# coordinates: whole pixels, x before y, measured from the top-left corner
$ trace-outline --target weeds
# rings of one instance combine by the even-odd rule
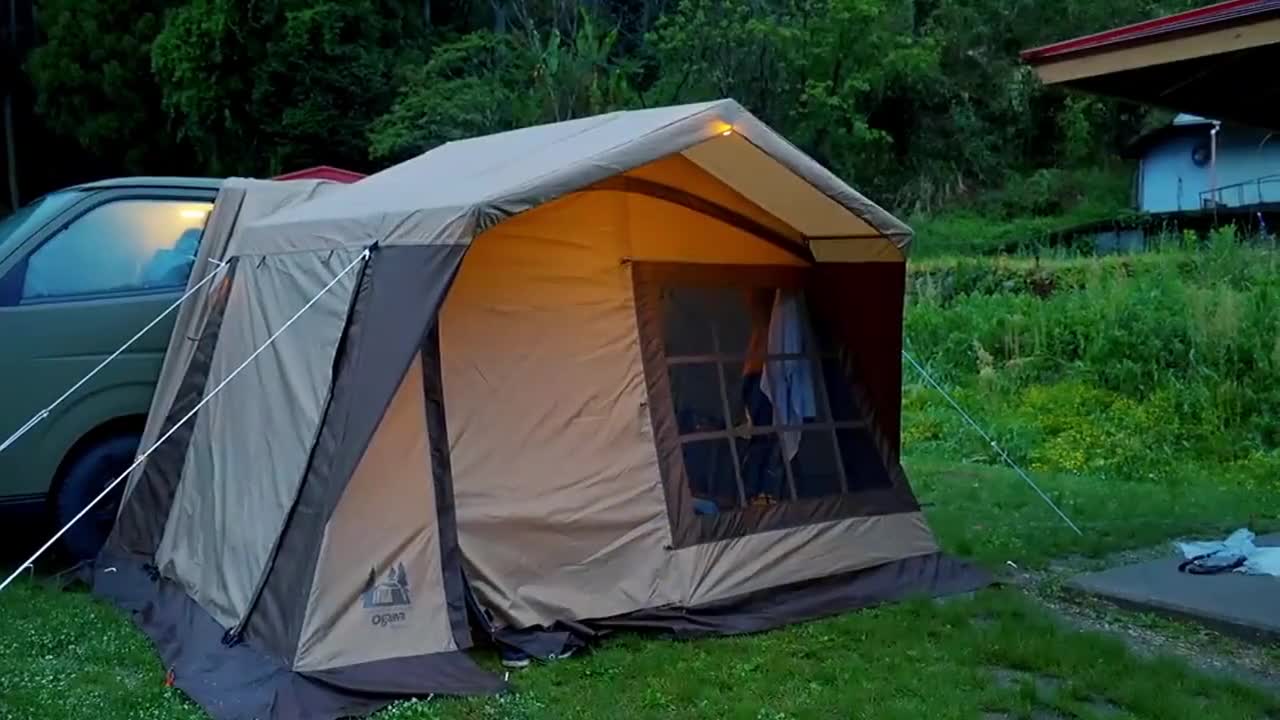
[[[1013,260],[997,262],[939,261],[914,268],[906,327],[911,349],[962,396],[962,401],[993,426],[1009,448],[1041,469],[1127,480],[1170,480],[1211,472],[1241,483],[1280,488],[1280,259],[1272,252],[1240,246],[1233,231],[1221,231],[1197,254],[1174,251],[1130,258],[1080,259],[1042,263]],[[904,396],[904,444],[908,449],[946,452],[969,458],[983,457],[986,450],[907,368]]]

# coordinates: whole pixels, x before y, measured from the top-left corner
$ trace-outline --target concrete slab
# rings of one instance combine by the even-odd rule
[[[1214,575],[1195,575],[1178,572],[1180,557],[1172,550],[1167,558],[1080,575],[1069,581],[1068,586],[1074,590],[1097,596],[1123,606],[1196,620],[1226,632],[1253,639],[1280,640],[1280,578],[1229,573]],[[1256,538],[1257,546],[1280,546],[1280,533]]]

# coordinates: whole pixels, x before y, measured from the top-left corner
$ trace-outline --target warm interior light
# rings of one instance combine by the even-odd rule
[[[734,128],[730,127],[729,128],[725,130],[720,134],[723,136],[729,136],[733,133],[733,129]]]
[[[180,211],[180,216],[186,219],[200,220],[205,218],[208,214],[208,210],[190,209],[184,209]]]

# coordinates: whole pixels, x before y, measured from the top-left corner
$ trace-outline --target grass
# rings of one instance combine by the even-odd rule
[[[915,269],[906,329],[910,349],[992,430],[1003,445],[1035,469],[1122,481],[1154,481],[1211,488],[1205,479],[1275,489],[1280,487],[1280,370],[1280,252],[1239,246],[1231,232],[1220,232],[1202,252],[1153,253],[1138,259],[1078,259],[1037,266],[1015,261],[940,263]],[[904,443],[913,449],[956,458],[989,458],[989,449],[909,371],[904,390]]]
[[[926,508],[930,523],[949,551],[995,568],[1013,562],[1024,568],[1043,568],[1052,560],[1073,555],[1096,558],[1121,550],[1149,547],[1173,538],[1193,536],[1215,537],[1246,524],[1261,533],[1280,530],[1280,492],[1259,490],[1228,483],[1111,482],[1070,474],[1034,474],[1033,479],[1085,533],[1079,537],[1013,472],[981,464],[957,464],[943,459],[924,457],[906,463],[915,491]]]
[[[993,461],[990,449],[908,371],[904,393],[904,442],[913,454],[906,465],[944,548],[996,570],[1045,568],[1066,557],[1095,558],[1188,536],[1219,536],[1245,524],[1260,532],[1280,530],[1280,295],[1280,253],[1238,248],[1228,237],[1202,253],[1179,251],[1134,258],[987,262],[935,260],[913,269],[913,294],[906,328],[915,352],[1030,470],[1085,534],[1077,536],[1012,471],[971,461]],[[773,720],[808,718],[1156,719],[1280,720],[1280,700],[1244,685],[1202,675],[1177,659],[1136,655],[1118,638],[1070,630],[1035,595],[1057,581],[1046,580],[1031,594],[998,588],[952,602],[898,604],[753,636],[682,643],[651,637],[619,635],[582,657],[516,674],[512,693],[492,698],[403,702],[379,714],[378,720],[510,720],[692,717]],[[201,712],[163,682],[165,672],[145,639],[121,615],[87,596],[25,583],[0,594],[0,720],[202,718]],[[1266,651],[1280,665],[1280,648]]]
[[[1062,231],[1088,223],[1117,220],[1131,223],[1140,219],[1133,210],[1130,197],[1134,168],[1126,162],[1086,169],[1044,169],[1025,174],[1011,175],[1001,188],[976,195],[941,212],[910,217],[910,223],[917,234],[912,253],[915,259],[952,255],[988,255],[1045,249]]]
[[[509,720],[696,717],[759,720],[814,718],[1146,718],[1164,720],[1218,718],[1280,718],[1280,701],[1247,686],[1205,676],[1170,658],[1138,658],[1117,638],[1069,630],[1033,600],[1013,589],[994,589],[947,603],[913,602],[897,604],[754,636],[685,642],[642,636],[618,636],[582,657],[516,674],[513,694],[491,698],[402,702],[377,715],[377,720]],[[979,465],[960,465],[937,458],[917,458],[908,465],[932,523],[946,547],[997,568],[1007,561],[1034,568],[1064,555],[1095,555],[1155,543],[1187,533],[1218,532],[1248,521],[1270,499],[1242,490],[1199,488],[1192,492],[1155,484],[1105,482],[1067,475],[1041,478],[1088,533],[1079,539],[1008,470]],[[31,720],[77,717],[111,720],[204,717],[179,691],[163,686],[164,671],[146,640],[116,611],[83,594],[60,592],[36,583],[23,583],[0,595],[0,718]],[[1274,519],[1253,517],[1260,530],[1277,526]]]

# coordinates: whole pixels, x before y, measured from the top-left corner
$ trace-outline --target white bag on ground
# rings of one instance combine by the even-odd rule
[[[1280,577],[1280,547],[1258,547],[1254,544],[1255,534],[1247,529],[1242,528],[1234,532],[1223,541],[1179,542],[1175,544],[1184,557],[1189,560],[1201,558],[1215,565],[1221,565],[1244,559],[1239,567],[1234,568],[1234,572],[1258,575],[1268,575]]]

